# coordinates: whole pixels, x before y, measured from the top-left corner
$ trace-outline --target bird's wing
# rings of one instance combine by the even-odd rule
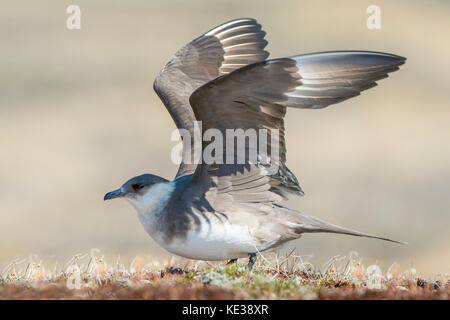
[[[225,137],[227,129],[279,129],[279,137],[273,141],[280,146],[278,155],[269,153],[270,165],[261,162],[260,156],[255,163],[250,160],[250,151],[256,148],[259,157],[262,149],[271,150],[277,148],[271,139],[258,139],[258,146],[246,144],[245,164],[226,164],[227,146],[223,144],[223,150],[216,151],[223,160],[224,165],[217,161],[209,165],[205,163],[199,165],[190,184],[200,190],[201,185],[206,186],[202,191],[210,195],[225,197],[220,199],[239,203],[270,202],[277,202],[293,195],[302,195],[301,189],[296,178],[285,165],[286,155],[283,120],[287,107],[304,108],[322,108],[345,100],[358,95],[363,91],[376,85],[376,81],[387,77],[388,73],[396,71],[406,58],[384,53],[357,51],[337,51],[302,55],[259,62],[242,68],[208,83],[198,89],[191,95],[190,99],[196,118],[202,122],[203,131],[212,128],[218,129]],[[203,150],[209,145],[204,143]]]
[[[197,38],[180,49],[166,66],[160,72],[154,82],[154,89],[168,110],[178,128],[187,130],[194,138],[194,128],[195,116],[189,103],[189,96],[199,87],[212,80],[249,64],[265,60],[270,54],[263,49],[268,43],[264,39],[265,33],[255,19],[244,18],[230,21],[215,28]],[[183,159],[178,171],[177,177],[195,172],[196,165],[192,159]]]

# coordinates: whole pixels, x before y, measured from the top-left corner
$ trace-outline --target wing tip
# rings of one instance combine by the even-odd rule
[[[390,53],[376,51],[358,50],[336,50],[334,51],[330,51],[316,52],[291,56],[289,58],[297,61],[303,58],[306,58],[312,56],[317,56],[317,57],[321,56],[332,55],[350,55],[375,56],[387,58],[390,60],[392,65],[401,65],[406,62],[407,58],[402,56]]]
[[[252,18],[237,18],[225,22],[217,26],[216,26],[204,34],[207,35],[214,35],[214,34],[228,29],[236,25],[237,24],[245,22],[250,22],[250,24],[257,25],[261,26],[260,25],[256,19]]]

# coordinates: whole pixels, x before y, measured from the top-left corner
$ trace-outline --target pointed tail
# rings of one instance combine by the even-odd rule
[[[296,211],[286,208],[280,207],[291,212],[295,212],[297,221],[290,223],[295,227],[296,232],[301,233],[332,233],[349,235],[370,238],[382,240],[400,244],[408,244],[405,242],[394,240],[387,238],[374,235],[367,234],[335,225],[331,224],[312,216]]]
[[[319,224],[312,226],[303,231],[305,233],[332,233],[349,235],[370,238],[377,239],[405,245],[408,243],[379,236],[364,233],[349,229],[335,225],[327,223],[322,221],[320,225]]]

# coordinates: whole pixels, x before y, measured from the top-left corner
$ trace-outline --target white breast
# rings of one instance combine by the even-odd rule
[[[163,234],[164,230],[158,230],[159,225],[158,222],[160,214],[164,214],[163,209],[169,200],[172,193],[176,187],[176,181],[169,183],[161,183],[151,187],[147,193],[141,198],[134,200],[130,200],[137,210],[139,219],[147,232],[156,242],[168,251],[175,254],[186,258],[204,260],[221,260],[245,257],[250,253],[256,252],[257,241],[251,234],[251,230],[248,225],[232,224],[224,218],[220,219],[211,213],[206,213],[209,219],[205,219],[201,213],[197,215],[200,224],[198,230],[192,230],[187,232],[186,237],[181,237],[177,238],[176,235],[168,235],[172,240],[168,243],[163,240],[168,237]]]
[[[168,251],[177,255],[191,259],[206,260],[222,260],[245,257],[250,253],[256,252],[257,241],[251,235],[251,230],[246,226],[232,225],[228,222],[219,222],[214,219],[210,221],[210,225],[203,220],[199,232],[193,231],[188,232],[185,239],[174,238],[173,241],[168,244],[163,241],[161,237],[156,234],[152,236],[158,243]]]

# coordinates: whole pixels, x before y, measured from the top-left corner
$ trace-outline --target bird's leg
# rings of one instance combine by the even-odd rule
[[[249,257],[248,270],[251,271],[253,267],[253,266],[257,259],[257,254],[255,253],[251,253],[250,255],[249,253]]]
[[[238,260],[236,257],[235,259],[231,259],[225,264],[228,265],[238,262],[236,261]]]

